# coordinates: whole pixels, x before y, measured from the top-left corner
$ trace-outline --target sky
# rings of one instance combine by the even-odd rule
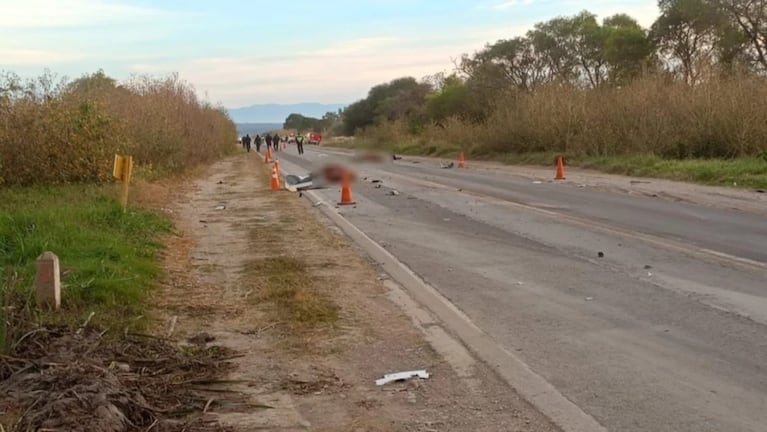
[[[347,103],[364,98],[371,86],[403,76],[421,77],[453,69],[453,60],[482,48],[486,43],[522,35],[536,23],[561,15],[571,15],[586,9],[602,18],[617,13],[627,13],[648,27],[658,14],[655,0],[378,0],[71,0],[0,0],[0,70],[11,71],[25,77],[37,76],[47,69],[60,75],[73,78],[102,69],[113,78],[124,79],[134,74],[164,75],[175,72],[193,85],[204,99],[232,108],[265,103]]]

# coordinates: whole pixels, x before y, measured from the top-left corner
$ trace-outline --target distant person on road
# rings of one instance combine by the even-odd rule
[[[243,136],[240,138],[240,142],[244,150],[246,147],[246,143],[245,145],[246,138],[247,137]]]
[[[280,138],[278,134],[276,132],[273,137],[273,150],[276,152],[280,151],[279,150],[279,146]]]
[[[303,155],[304,154],[304,150],[303,146],[305,137],[301,134],[298,134],[296,138],[296,143],[299,155]]]
[[[256,150],[259,154],[262,142],[262,137],[258,133],[254,139],[254,141],[256,146]]]
[[[267,148],[268,149],[270,149],[272,147],[272,143],[273,139],[271,135],[272,134],[267,133],[267,134],[265,137],[265,141]]]
[[[249,134],[246,134],[245,138],[244,136],[244,144],[247,151],[248,152],[250,152],[251,148],[251,144],[252,140]]]

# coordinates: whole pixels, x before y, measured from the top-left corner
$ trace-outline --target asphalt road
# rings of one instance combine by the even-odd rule
[[[764,216],[554,183],[533,184],[529,179],[496,173],[467,170],[441,170],[434,164],[403,161],[359,168],[362,180],[353,186],[357,207],[343,207],[342,215],[431,284],[500,345],[522,358],[533,370],[610,431],[752,431],[767,432],[767,221]],[[307,146],[307,153],[300,158],[292,151],[278,153],[286,171],[300,174],[326,160],[335,151]],[[320,192],[330,203],[339,200],[337,187]],[[384,185],[377,189],[369,180],[381,179]]]

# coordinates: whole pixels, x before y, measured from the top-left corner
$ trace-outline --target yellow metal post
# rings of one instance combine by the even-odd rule
[[[127,211],[129,185],[132,177],[133,161],[132,156],[127,156],[115,155],[113,171],[113,176],[122,182],[121,187],[121,192],[120,201],[124,212]]]
[[[128,156],[123,158],[123,174],[121,192],[121,202],[124,212],[127,211],[128,199],[129,186],[132,176],[133,161],[132,156]]]
[[[117,180],[122,180],[123,176],[123,159],[126,159],[125,158],[119,155],[115,155],[115,162],[113,167],[112,168],[112,177],[113,177]]]

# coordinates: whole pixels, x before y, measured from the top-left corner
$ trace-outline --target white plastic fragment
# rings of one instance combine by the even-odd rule
[[[390,374],[385,374],[383,378],[376,380],[376,385],[381,386],[393,382],[407,380],[413,378],[429,379],[430,374],[425,370],[413,370],[415,371],[410,371],[394,373]]]

